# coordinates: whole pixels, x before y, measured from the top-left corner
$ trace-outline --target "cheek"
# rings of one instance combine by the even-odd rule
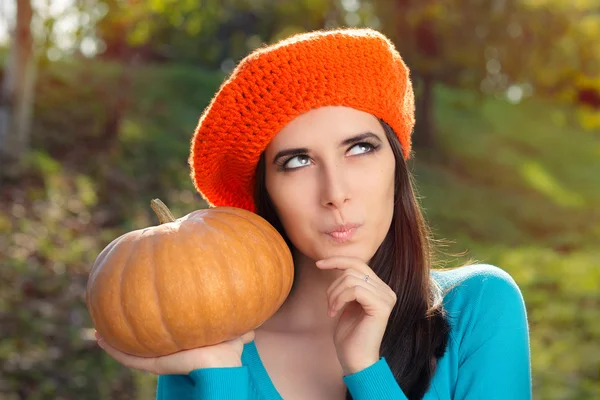
[[[361,186],[358,192],[366,196],[372,206],[377,205],[381,206],[393,202],[395,182],[395,162],[392,154],[390,154],[370,169],[363,177],[360,181]]]
[[[384,204],[387,204],[390,215],[393,213],[394,196],[395,188],[395,160],[392,155],[391,165],[392,165],[385,169],[385,172],[381,175],[385,177],[382,181],[383,190],[382,190],[384,199],[383,200]]]
[[[392,154],[388,157],[373,170],[369,178],[364,180],[364,187],[360,192],[365,202],[374,223],[376,227],[386,230],[393,216],[394,208],[395,170],[395,161]],[[378,177],[375,179],[371,178],[374,176]]]

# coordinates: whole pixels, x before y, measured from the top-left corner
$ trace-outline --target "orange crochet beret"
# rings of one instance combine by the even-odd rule
[[[314,108],[331,105],[342,105],[369,113],[383,120],[391,126],[399,138],[405,159],[411,155],[411,135],[414,124],[414,97],[408,69],[391,41],[379,32],[367,28],[355,29],[342,28],[335,30],[324,30],[295,35],[272,45],[259,48],[243,59],[220,88],[202,115],[192,139],[190,158],[191,176],[196,188],[210,206],[233,206],[255,212],[253,193],[255,170],[261,154],[275,135],[294,118]]]

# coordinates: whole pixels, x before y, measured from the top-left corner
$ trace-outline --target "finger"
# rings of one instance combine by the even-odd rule
[[[365,280],[365,275],[353,269],[348,269],[332,283],[329,287],[327,291],[327,295],[328,299],[331,298],[332,293],[337,289],[340,290],[349,287],[353,284],[354,280],[349,280],[348,276],[352,276],[365,282],[375,288],[378,288],[375,282],[369,278],[368,280]]]
[[[98,341],[98,345],[108,354],[114,359],[121,364],[127,367],[146,371],[150,372],[152,360],[134,356],[124,353],[116,349],[105,341],[105,340],[101,338]]]
[[[334,305],[341,292],[354,286],[362,286],[372,292],[375,297],[381,301],[384,309],[392,309],[397,301],[396,295],[391,288],[384,284],[375,283],[370,280],[367,282],[353,270],[348,270],[343,277],[338,278],[330,287],[327,292],[328,306],[330,311],[334,309]],[[340,306],[336,308],[338,310],[343,306]]]
[[[361,279],[351,275],[350,275],[332,290],[328,298],[328,301],[330,312],[334,314],[346,304],[346,303],[357,299],[346,300],[348,293],[351,293],[355,288],[360,287],[372,298],[376,298],[379,296],[377,290],[371,285],[365,282]],[[346,293],[343,298],[342,295],[343,293]]]
[[[358,285],[342,290],[333,301],[332,316],[337,315],[338,311],[344,307],[348,303],[355,301],[360,304],[366,314],[374,317],[388,315],[390,310],[386,303],[367,287]]]
[[[374,272],[368,265],[358,258],[354,257],[338,256],[335,256],[320,260],[316,262],[316,266],[321,269],[335,269],[342,270],[353,269],[359,272],[364,276],[369,274],[369,279],[372,280],[381,281],[378,277]]]

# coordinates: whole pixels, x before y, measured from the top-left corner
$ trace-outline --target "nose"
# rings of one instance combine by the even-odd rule
[[[333,165],[322,169],[321,172],[321,204],[325,207],[335,209],[341,209],[344,204],[345,203],[350,200],[350,188],[348,182],[348,177],[343,165]]]

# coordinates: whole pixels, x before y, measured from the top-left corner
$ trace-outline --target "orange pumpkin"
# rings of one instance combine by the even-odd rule
[[[219,207],[194,211],[176,220],[160,200],[153,200],[151,206],[160,218],[160,225],[129,232],[112,241],[98,256],[90,272],[86,293],[86,303],[94,326],[101,336],[114,347],[128,354],[145,357],[161,356],[187,349],[216,344],[239,336],[258,327],[278,310],[290,292],[294,273],[291,252],[280,234],[265,220],[256,214],[239,208]]]

